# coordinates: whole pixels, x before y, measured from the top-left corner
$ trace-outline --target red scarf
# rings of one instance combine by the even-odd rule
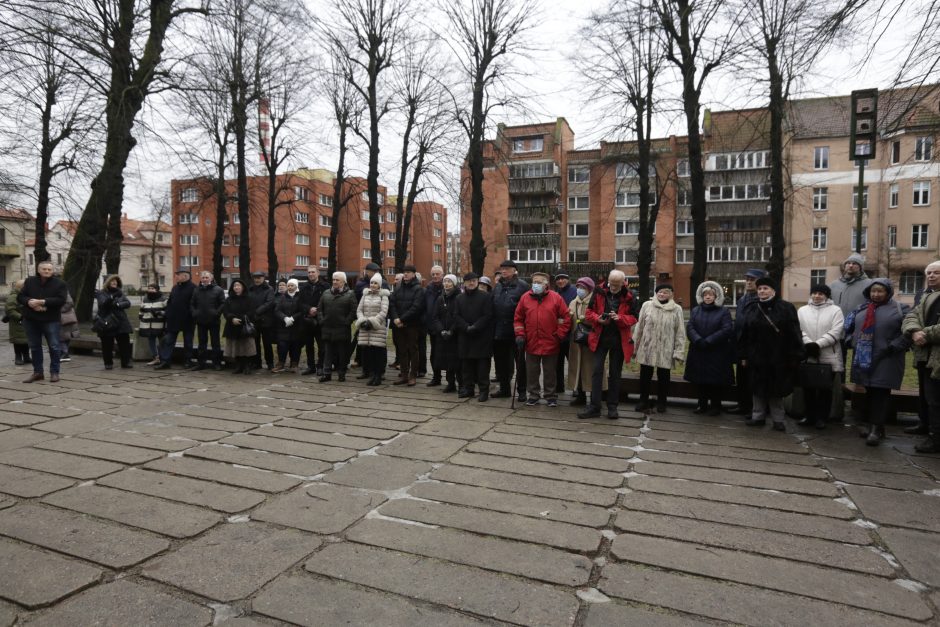
[[[876,308],[886,303],[869,302],[866,309],[866,315],[862,327],[862,331],[869,331],[873,329],[875,325],[875,312]]]

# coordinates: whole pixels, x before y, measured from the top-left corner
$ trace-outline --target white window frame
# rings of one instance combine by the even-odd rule
[[[199,238],[198,234],[180,234],[180,246],[194,246],[199,245]]]
[[[618,220],[615,224],[615,236],[635,236],[639,234],[639,220]]]
[[[295,243],[298,245],[310,245],[310,239],[309,234],[297,233],[295,237]]]
[[[333,197],[329,195],[323,194],[318,194],[318,198],[319,204],[324,206],[331,207],[333,206]]]
[[[863,211],[869,209],[869,186],[865,185],[862,191],[862,197]],[[853,211],[858,209],[858,185],[852,187],[852,209]]]
[[[811,286],[818,284],[825,284],[827,281],[827,269],[810,269],[810,282]]]
[[[862,243],[861,250],[867,250],[868,237],[868,229],[867,225],[862,227]],[[856,228],[853,226],[851,230],[851,237],[849,245],[849,249],[854,251],[855,247],[856,235]]]
[[[294,186],[294,190],[295,200],[309,202],[310,189],[302,186]]]
[[[569,239],[585,238],[589,237],[589,223],[568,223],[568,235]]]
[[[328,257],[320,257],[319,260],[319,267],[323,268],[328,267]]]
[[[889,162],[892,166],[893,165],[899,164],[901,160],[901,140],[895,140],[890,143]]]
[[[688,248],[676,248],[676,264],[692,264],[694,260],[694,249]]]
[[[443,233],[442,234],[442,229],[438,228],[433,228],[433,237],[437,238],[442,237]]]
[[[365,259],[371,259],[371,250],[369,249],[362,249],[362,258]]]
[[[179,224],[198,224],[199,220],[198,218],[198,214],[194,213],[183,213],[179,215]],[[60,239],[62,234],[59,234]]]
[[[319,239],[319,246],[324,247],[328,247],[329,245],[329,236],[320,236]]]
[[[332,227],[332,217],[320,213],[319,218],[319,222],[320,226],[328,227]]]
[[[677,176],[682,177],[686,177],[690,176],[690,163],[689,159],[679,159],[676,166]]]
[[[590,196],[568,196],[568,210],[585,210],[590,208]]]
[[[915,138],[915,146],[914,161],[929,161],[932,159],[933,145],[933,138],[929,136],[924,136]]]
[[[198,188],[194,187],[188,187],[180,190],[179,198],[181,203],[193,203],[199,201],[199,192]]]
[[[889,225],[887,233],[887,243],[889,249],[893,250],[897,248],[897,225]]]
[[[900,187],[898,183],[892,183],[889,187],[889,208],[897,208],[899,205],[899,197]]]
[[[432,217],[433,221],[439,222],[442,221],[442,214],[439,212],[432,212]]]
[[[828,187],[814,187],[812,192],[813,204],[813,211],[828,211]]]
[[[827,250],[828,236],[827,227],[814,227],[812,233],[811,246],[813,251],[818,251]]]
[[[694,235],[694,221],[690,219],[687,220],[684,219],[676,221],[676,235],[682,236],[689,235]]]
[[[310,260],[308,255],[295,255],[295,267],[306,267],[310,265]]]
[[[295,222],[305,224],[309,223],[309,213],[301,212],[295,212]]]
[[[828,170],[830,165],[830,150],[829,146],[816,146],[814,149],[814,153],[813,170]]]
[[[568,171],[568,183],[586,183],[590,182],[590,166],[569,166]]]
[[[931,189],[930,181],[915,181],[912,186],[912,206],[916,206],[918,207],[930,205],[930,195]]]
[[[513,139],[512,144],[513,153],[523,153],[542,152],[544,149],[544,137],[525,137]]]
[[[911,249],[923,250],[928,248],[929,240],[929,224],[913,224],[911,232]]]

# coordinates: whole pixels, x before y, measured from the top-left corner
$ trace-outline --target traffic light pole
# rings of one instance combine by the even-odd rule
[[[856,228],[855,247],[855,252],[861,255],[862,247],[862,239],[864,195],[864,174],[866,159],[859,159],[859,174],[857,198]]]

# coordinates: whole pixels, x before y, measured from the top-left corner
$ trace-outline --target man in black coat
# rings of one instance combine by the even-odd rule
[[[417,279],[415,266],[408,264],[403,269],[403,280],[390,297],[389,316],[393,323],[393,332],[397,337],[398,360],[401,370],[401,377],[392,384],[415,386],[419,370],[418,355],[418,343],[421,331],[425,305],[424,290]]]
[[[472,272],[464,275],[464,292],[456,297],[455,325],[458,332],[458,354],[462,362],[463,376],[463,386],[458,395],[461,399],[474,396],[474,387],[478,386],[479,394],[478,401],[485,402],[489,397],[489,383],[490,361],[493,351],[493,301],[490,294],[478,288],[479,284],[479,276]]]
[[[500,278],[492,293],[493,303],[493,324],[494,330],[493,357],[499,388],[493,395],[494,398],[510,397],[512,393],[511,382],[515,368],[519,401],[523,403],[526,399],[526,370],[524,350],[517,347],[514,330],[514,317],[516,308],[520,299],[531,287],[517,276],[517,267],[515,262],[507,259],[500,264]]]
[[[308,281],[300,287],[300,301],[304,311],[304,338],[307,366],[300,374],[305,375],[315,374],[322,375],[323,357],[323,345],[321,331],[317,317],[318,307],[322,294],[330,289],[330,284],[321,278],[319,274],[319,268],[315,266],[309,266],[307,270]]]
[[[442,266],[434,265],[430,271],[430,281],[425,289],[425,311],[423,325],[424,332],[419,339],[419,376],[425,372],[427,361],[427,338],[430,338],[430,353],[433,375],[427,386],[432,387],[441,385],[441,369],[434,368],[436,349],[437,336],[430,331],[430,322],[435,313],[437,300],[443,291],[443,280],[444,272]]]
[[[273,349],[273,345],[276,341],[276,332],[274,316],[275,291],[266,280],[266,274],[262,271],[252,272],[252,284],[247,291],[252,319],[256,328],[254,339],[257,354],[253,357],[255,368],[261,368],[263,352],[265,366],[270,370],[275,365]]]
[[[211,272],[203,271],[200,275],[200,283],[193,293],[191,304],[192,315],[198,330],[198,363],[193,370],[200,370],[206,368],[206,361],[209,350],[208,345],[211,339],[213,369],[222,370],[221,360],[222,354],[220,339],[220,318],[222,306],[225,301],[225,292],[222,287],[216,284]]]
[[[50,261],[43,261],[37,267],[38,275],[27,277],[17,299],[23,306],[23,316],[22,323],[27,336],[33,367],[33,374],[22,382],[30,383],[44,379],[42,341],[45,336],[50,356],[50,382],[59,382],[60,364],[60,344],[61,310],[68,297],[68,290],[65,282],[53,276],[54,266]]]
[[[194,325],[191,308],[192,297],[195,287],[191,279],[190,271],[185,268],[179,268],[175,274],[176,283],[172,289],[168,298],[165,310],[165,333],[162,339],[159,351],[160,363],[156,365],[154,369],[167,369],[171,367],[172,355],[179,332],[183,334],[185,365],[187,369],[193,367],[193,347]]]

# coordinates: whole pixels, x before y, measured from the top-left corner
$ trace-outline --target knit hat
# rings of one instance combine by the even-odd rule
[[[774,291],[778,291],[778,288],[775,282],[768,276],[763,276],[765,277],[758,278],[756,282],[756,287],[765,286],[771,287]]]
[[[823,293],[827,298],[831,298],[831,289],[827,285],[823,284],[813,284],[810,289],[810,294],[817,293]]]
[[[594,280],[589,277],[582,277],[577,280],[576,285],[580,286],[584,286],[588,288],[592,291],[595,289],[595,284]]]
[[[860,266],[864,266],[865,261],[864,257],[857,253],[852,253],[847,257],[843,263],[843,266],[848,263],[854,263]]]
[[[299,283],[298,279],[292,278],[287,281],[288,286],[292,285],[295,287],[299,287]]]
[[[670,284],[662,283],[664,284],[659,284],[655,286],[654,293],[661,291],[659,290],[667,289],[670,291],[674,291],[673,286]]]
[[[442,281],[446,280],[451,282],[452,284],[456,286],[459,282],[457,278],[454,274],[447,274],[443,277]]]
[[[380,286],[382,285],[383,277],[380,273],[376,272],[370,279],[370,285],[374,283],[378,284]]]

